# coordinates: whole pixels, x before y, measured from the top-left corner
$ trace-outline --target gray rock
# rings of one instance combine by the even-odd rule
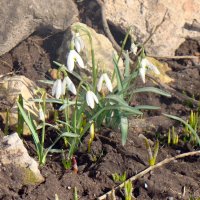
[[[73,0],[56,0],[58,1],[50,0],[22,0],[14,1],[8,0],[0,1],[0,55],[6,53],[31,34],[38,28],[43,27],[50,27],[61,30],[65,30],[68,26],[77,20],[78,15],[78,11],[76,6]]]
[[[38,164],[34,159],[29,156],[27,150],[24,146],[22,141],[19,137],[17,133],[13,133],[13,134],[6,136],[1,140],[0,145],[0,165],[5,167],[10,165],[15,166],[22,176],[22,180],[23,184],[30,184],[35,185],[33,184],[38,184],[44,181],[44,179],[40,172],[38,168]]]

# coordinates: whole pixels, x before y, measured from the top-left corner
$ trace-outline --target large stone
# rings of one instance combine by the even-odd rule
[[[18,170],[18,171],[21,175],[21,180],[23,185],[32,184],[30,185],[38,184],[44,181],[44,179],[40,172],[38,168],[38,163],[32,158],[29,155],[26,148],[24,146],[22,141],[19,137],[17,133],[13,133],[13,134],[6,136],[1,140],[0,145],[0,165],[5,167],[8,166],[15,166]]]
[[[200,0],[180,0],[176,1],[172,0],[160,0],[156,1],[152,0],[145,0],[139,1],[135,0],[105,0],[106,17],[109,22],[119,27],[124,30],[127,30],[131,26],[133,30],[133,35],[137,42],[143,42],[147,39],[154,27],[160,23],[167,9],[167,14],[164,22],[159,28],[153,36],[151,40],[147,43],[146,48],[147,52],[154,55],[161,56],[165,56],[174,55],[175,51],[179,46],[184,41],[186,37],[196,37],[200,36]]]
[[[16,103],[19,96],[19,94],[21,94],[24,100],[24,108],[30,112],[36,119],[38,115],[38,109],[35,103],[27,100],[33,99],[35,95],[34,96],[34,92],[37,88],[36,84],[24,76],[21,76],[17,75],[15,76],[7,76],[0,78],[0,115],[3,119],[4,123],[6,123],[6,121],[7,109],[9,112],[9,116],[8,121],[10,126],[14,128],[18,121],[18,110],[17,103]],[[24,134],[26,135],[30,133],[28,126],[24,126]]]
[[[111,76],[114,70],[114,66],[113,59],[115,53],[116,55],[116,52],[108,38],[101,34],[99,34],[93,29],[82,23],[75,23],[70,27],[68,28],[65,35],[64,36],[62,44],[58,51],[58,61],[66,65],[66,60],[67,56],[66,56],[70,50],[70,45],[72,38],[73,32],[75,32],[76,31],[78,26],[88,31],[91,35],[93,46],[95,57],[95,61],[97,66],[100,73],[104,71],[108,73]],[[83,59],[87,69],[82,72],[78,71],[82,74],[82,76],[86,75],[86,76],[91,78],[92,76],[92,61],[91,50],[91,46],[88,35],[87,35],[85,31],[79,29],[78,33],[79,32],[84,44],[84,49],[81,53],[81,55]],[[121,58],[118,63],[121,73],[124,69],[123,66],[123,62]]]
[[[61,30],[64,30],[70,25],[77,20],[78,15],[78,11],[76,6],[73,0],[41,0],[43,1],[37,0],[18,0],[16,1],[4,0],[0,2],[0,55],[1,55],[7,52],[17,45],[20,42],[26,38],[31,34],[37,29],[43,27],[49,27]]]

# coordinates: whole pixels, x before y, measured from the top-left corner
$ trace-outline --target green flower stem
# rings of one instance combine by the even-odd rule
[[[41,154],[43,155],[41,155],[43,158],[44,151],[44,147],[45,133],[45,117],[44,120],[42,122],[42,131],[41,146]],[[42,98],[43,102],[42,105],[42,109],[45,116],[46,110],[46,91],[44,91],[46,90],[42,91]]]
[[[93,92],[96,93],[97,77],[97,69],[95,61],[95,55],[94,51],[92,38],[90,32],[85,28],[81,26],[77,25],[76,28],[81,30],[83,31],[88,35],[91,48],[92,63],[92,67],[93,83]]]

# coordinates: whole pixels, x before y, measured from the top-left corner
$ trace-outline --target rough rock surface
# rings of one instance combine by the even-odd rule
[[[44,181],[44,179],[40,172],[38,168],[38,164],[34,159],[29,156],[27,150],[24,146],[22,141],[19,137],[17,133],[13,133],[13,134],[3,137],[3,138],[0,145],[0,165],[6,167],[7,165],[11,166],[10,165],[14,166],[19,169],[19,172],[22,176],[22,180],[23,184],[36,184],[40,183]]]
[[[131,26],[133,29],[133,34],[137,42],[143,42],[147,39],[149,35],[156,25],[160,24],[165,13],[167,9],[166,17],[164,23],[161,25],[152,38],[152,40],[146,45],[146,49],[148,53],[155,55],[163,56],[170,55],[174,55],[175,51],[179,46],[184,41],[186,37],[196,37],[200,36],[200,0],[181,0],[177,1],[171,0],[160,0],[156,1],[152,0],[107,0],[105,1],[106,13],[106,17],[109,22],[119,27],[124,30]]]
[[[29,112],[37,116],[37,108],[34,102],[30,102],[27,100],[35,98],[34,97],[34,91],[37,87],[36,84],[24,76],[16,75],[14,76],[6,76],[2,78],[0,78],[0,89],[1,87],[0,94],[0,101],[1,99],[0,108],[0,115],[3,119],[5,124],[6,120],[6,115],[7,111],[3,107],[4,101],[9,108],[9,117],[8,122],[9,120],[9,125],[12,126],[16,125],[16,124],[18,120],[18,112],[17,105],[16,101],[21,93],[24,100],[24,107],[25,109],[31,111]],[[29,133],[30,132],[28,128],[25,125],[24,129],[24,133],[25,135]]]
[[[31,34],[37,29],[46,27],[53,28],[61,30],[65,30],[68,26],[77,20],[78,12],[75,3],[71,0],[56,0],[58,1],[50,0],[41,0],[43,1],[35,0],[20,0],[16,1],[4,0],[0,2],[0,55],[1,55],[7,52],[15,46],[20,42]]]

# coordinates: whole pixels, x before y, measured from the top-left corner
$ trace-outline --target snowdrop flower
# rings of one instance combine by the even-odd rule
[[[112,84],[111,81],[108,76],[107,73],[103,73],[105,74],[102,74],[97,85],[97,89],[99,93],[102,89],[103,84],[105,84],[109,91],[112,92],[113,90]]]
[[[54,83],[53,85],[52,92],[52,96],[55,96],[58,100],[62,94],[62,83],[61,79],[57,79]]]
[[[73,41],[77,52],[80,53],[84,48],[84,44],[82,38],[80,36],[79,32],[75,32],[77,33],[73,33]]]
[[[136,55],[138,48],[135,44],[136,43],[132,43],[131,46],[130,50],[131,48],[131,53],[132,51],[134,55]]]
[[[86,96],[86,101],[89,107],[91,107],[93,109],[95,106],[95,101],[97,105],[99,102],[97,96],[91,91],[87,91]]]
[[[150,69],[151,70],[156,74],[159,75],[160,73],[157,67],[150,62],[145,58],[144,57],[141,61],[140,66],[141,64],[140,70],[139,68],[139,73],[143,82],[144,83],[145,83],[145,79],[146,71]]]
[[[77,62],[79,66],[79,67],[84,68],[85,68],[83,61],[80,55],[74,50],[70,50],[70,51],[67,58],[67,66],[69,71],[72,72],[74,68],[75,62]]]
[[[77,94],[76,89],[74,84],[68,76],[67,76],[63,79],[62,86],[62,94],[65,95],[66,86],[68,88],[69,90],[70,91],[75,95]]]
[[[45,116],[43,110],[41,106],[39,106],[39,120],[44,121],[45,121]]]

